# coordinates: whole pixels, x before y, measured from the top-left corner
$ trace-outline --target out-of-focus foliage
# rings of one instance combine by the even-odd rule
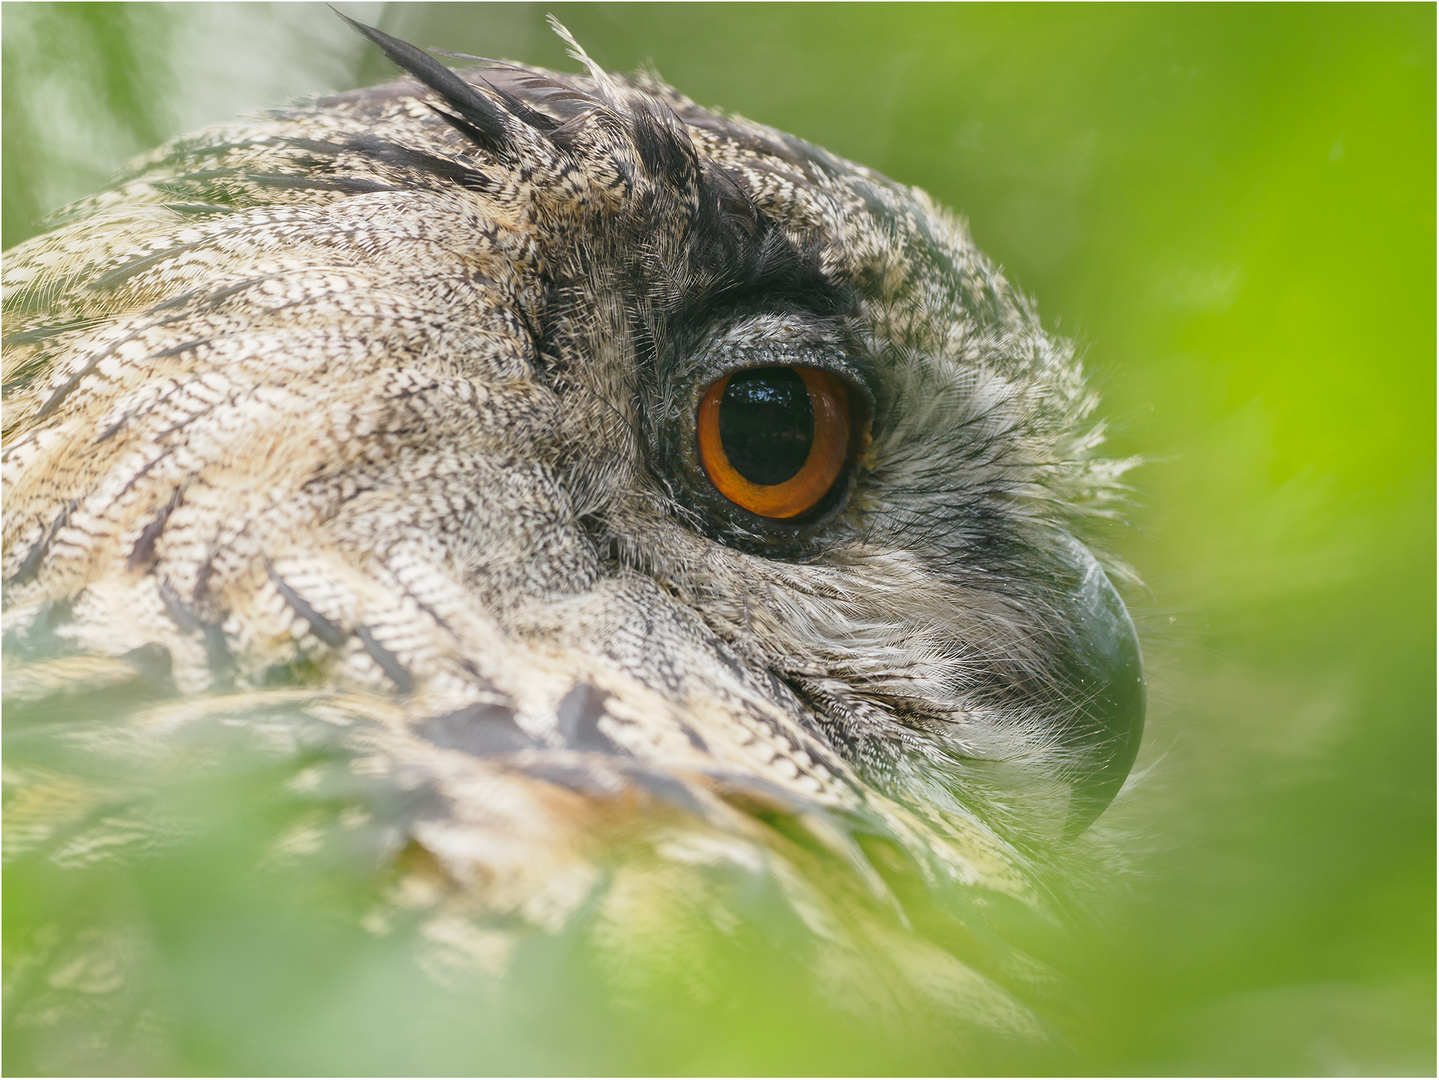
[[[1049,1063],[1063,1071],[1309,1073],[1434,1071],[1435,15],[1433,7],[555,6],[551,7],[602,64],[625,70],[648,60],[689,96],[785,129],[928,191],[967,216],[978,240],[1037,300],[1050,325],[1081,340],[1105,402],[1115,453],[1143,455],[1130,527],[1110,541],[1144,576],[1149,592],[1130,597],[1147,648],[1152,714],[1138,782],[1109,818],[1132,834],[1134,875],[1107,904],[1107,923],[1078,935],[1064,959],[1076,982],[1075,1058]],[[783,971],[749,970],[754,1005],[733,1016],[689,1014],[646,1029],[613,1025],[578,981],[547,1008],[444,1011],[444,995],[407,983],[409,967],[322,913],[360,900],[343,867],[258,891],[244,881],[266,810],[219,826],[204,852],[142,877],[89,882],[97,896],[75,896],[37,870],[5,878],[6,943],[30,934],[56,902],[167,911],[177,978],[205,989],[186,1003],[183,1071],[388,1071],[396,1069],[951,1070],[966,1064],[867,1039],[862,1025],[787,1012]],[[6,5],[4,9],[4,244],[34,233],[36,216],[93,189],[128,156],[173,133],[307,93],[387,78],[387,66],[319,6]],[[537,6],[353,5],[352,13],[423,45],[572,68]],[[277,986],[266,975],[278,968],[312,975]]]

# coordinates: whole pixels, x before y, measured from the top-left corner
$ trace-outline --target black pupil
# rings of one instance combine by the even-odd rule
[[[785,482],[799,472],[809,455],[814,433],[814,417],[808,389],[793,368],[771,367],[742,371],[730,377],[719,406],[718,423],[721,443],[731,465],[744,478],[758,485],[773,485]]]

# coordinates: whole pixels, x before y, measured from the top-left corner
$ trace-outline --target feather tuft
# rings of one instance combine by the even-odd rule
[[[553,30],[567,46],[568,55],[585,66],[596,85],[609,100],[610,104],[618,104],[621,97],[620,87],[602,67],[590,57],[572,34],[553,14],[549,14],[546,19]]]
[[[486,85],[501,101],[496,103],[449,68],[415,46],[337,12],[349,25],[379,47],[391,61],[442,97],[459,115],[466,125],[454,125],[483,148],[501,153],[510,147],[513,138],[505,120],[510,116],[545,134],[557,125],[550,119],[529,108],[511,96]]]

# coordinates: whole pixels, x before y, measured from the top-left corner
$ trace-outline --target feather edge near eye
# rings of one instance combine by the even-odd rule
[[[711,483],[725,498],[753,514],[781,521],[798,517],[815,508],[834,487],[851,455],[852,423],[849,392],[841,378],[814,368],[792,366],[773,370],[793,372],[803,382],[813,419],[813,431],[807,455],[791,477],[775,484],[758,483],[742,474],[730,460],[721,431],[721,411],[731,379],[742,372],[729,373],[713,383],[703,395],[697,413],[697,435],[700,461]]]

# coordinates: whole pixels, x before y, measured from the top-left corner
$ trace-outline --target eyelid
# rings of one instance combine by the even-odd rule
[[[843,320],[802,310],[754,312],[733,316],[690,339],[669,362],[661,380],[671,388],[694,387],[690,405],[695,406],[706,388],[723,376],[752,368],[774,366],[809,367],[832,373],[858,388],[872,410],[877,381],[866,350],[855,341]]]

